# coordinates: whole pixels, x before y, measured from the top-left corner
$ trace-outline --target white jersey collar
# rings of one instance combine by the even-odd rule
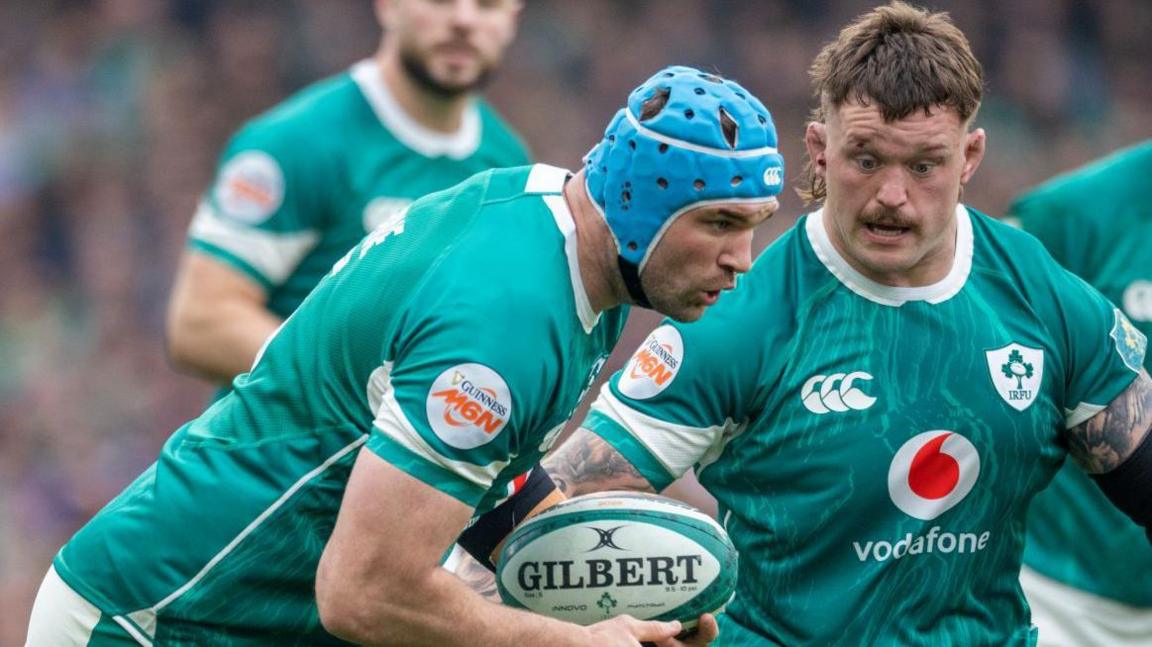
[[[564,245],[577,314],[586,333],[590,334],[599,321],[601,313],[594,313],[582,281],[578,257],[578,243],[574,219],[563,195],[564,183],[571,173],[565,169],[544,164],[535,164],[530,172],[525,187],[525,193],[539,194],[552,213],[556,225],[564,237]]]
[[[827,269],[843,284],[858,295],[880,304],[898,307],[909,301],[923,301],[933,304],[942,303],[955,295],[963,288],[970,273],[973,253],[973,236],[971,219],[964,205],[957,205],[956,210],[957,227],[955,256],[951,270],[943,279],[932,285],[915,287],[897,287],[881,284],[866,277],[852,267],[834,247],[825,228],[822,209],[809,214],[805,227],[808,239],[815,254]]]
[[[453,159],[462,159],[471,155],[478,149],[481,139],[481,120],[475,99],[470,99],[463,115],[461,126],[455,133],[445,134],[427,128],[416,121],[401,107],[384,82],[383,75],[375,59],[367,59],[354,64],[349,72],[380,121],[402,144],[427,157],[446,156]]]

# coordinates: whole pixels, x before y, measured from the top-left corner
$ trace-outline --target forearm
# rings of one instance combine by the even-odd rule
[[[497,604],[501,602],[499,595],[494,573],[470,555],[462,551],[457,565],[453,572],[466,586],[486,600]]]
[[[1131,385],[1102,411],[1069,431],[1070,452],[1079,464],[1093,479],[1111,501],[1138,524],[1143,526],[1152,541],[1152,382],[1146,372],[1142,371]]]
[[[453,645],[555,644],[559,645],[580,644],[586,632],[581,627],[486,602],[452,574],[440,567],[440,556],[470,517],[473,509],[401,471],[369,451],[362,449],[352,470],[333,532],[321,557],[316,574],[316,597],[320,618],[326,629],[337,636],[358,644]]]
[[[645,492],[654,492],[653,486],[619,452],[597,435],[583,428],[578,428],[565,442],[546,457],[542,463],[560,491],[569,497],[610,490],[625,490]]]
[[[529,644],[573,646],[592,644],[588,631],[583,627],[489,602],[472,591],[454,575],[440,568],[432,568],[418,578],[406,578],[402,583],[392,579],[359,582],[342,588],[359,598],[354,603],[359,613],[344,616],[341,625],[326,627],[336,636],[362,645],[402,645],[440,647],[447,645],[490,645]],[[324,577],[323,568],[317,578]],[[320,600],[323,612],[324,600]]]

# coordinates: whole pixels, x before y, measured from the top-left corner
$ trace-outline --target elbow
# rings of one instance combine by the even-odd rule
[[[318,574],[316,586],[316,600],[319,618],[325,630],[338,638],[358,644],[366,642],[364,615],[359,606],[357,597],[348,594],[347,587],[341,587],[333,584],[330,578],[323,577],[324,570],[322,568]]]
[[[197,374],[202,370],[197,361],[199,355],[196,351],[196,346],[193,340],[195,324],[191,321],[186,312],[175,310],[169,313],[166,329],[165,349],[169,363],[179,372]]]
[[[324,629],[336,637],[355,644],[392,644],[397,641],[403,642],[401,633],[395,630],[400,626],[402,613],[387,591],[379,590],[379,582],[373,582],[374,586],[361,586],[357,577],[333,573],[322,558],[316,581],[316,600],[319,618]]]
[[[323,595],[318,587],[317,594],[317,604],[320,621],[325,630],[337,638],[358,644],[362,644],[367,642],[364,638],[364,624],[354,603],[340,596],[331,594]]]

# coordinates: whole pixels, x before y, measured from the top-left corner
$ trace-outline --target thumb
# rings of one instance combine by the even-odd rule
[[[681,623],[677,621],[664,622],[658,621],[642,621],[636,620],[630,628],[633,637],[640,641],[660,641],[677,636],[681,631]]]

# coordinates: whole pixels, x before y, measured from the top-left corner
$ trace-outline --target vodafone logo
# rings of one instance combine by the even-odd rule
[[[977,450],[971,442],[956,432],[941,430],[934,430],[919,434],[906,442],[897,452],[891,463],[888,478],[889,493],[895,505],[906,514],[920,520],[932,520],[957,504],[970,492],[980,473],[980,460]]]
[[[806,381],[801,391],[802,404],[810,411],[817,414],[825,414],[831,412],[846,412],[850,410],[864,411],[875,404],[876,398],[865,393],[855,385],[857,381],[871,381],[874,376],[862,371],[847,373],[837,373],[830,375],[814,375]]]
[[[683,342],[679,330],[669,325],[663,325],[652,332],[623,368],[617,386],[621,393],[633,399],[641,400],[653,397],[661,392],[670,385],[680,368],[683,358]]]
[[[498,373],[484,365],[473,363],[468,363],[455,366],[441,373],[432,384],[426,403],[426,411],[429,424],[440,439],[450,446],[461,449],[471,449],[487,443],[494,439],[506,425],[511,413],[511,396],[506,383]]]

